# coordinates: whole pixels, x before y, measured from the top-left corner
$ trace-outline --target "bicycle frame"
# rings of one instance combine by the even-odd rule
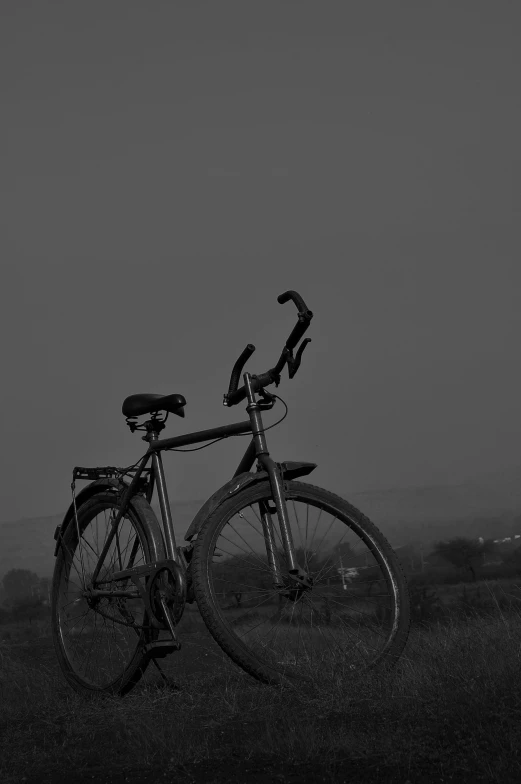
[[[136,491],[144,471],[151,460],[150,477],[146,495],[149,502],[156,486],[161,513],[167,558],[184,568],[177,546],[162,461],[161,452],[192,444],[249,433],[253,436],[233,476],[237,476],[250,470],[256,460],[268,475],[279,521],[281,538],[287,561],[289,573],[294,580],[305,586],[309,585],[308,575],[296,562],[292,537],[283,489],[283,481],[276,463],[270,457],[265,436],[261,413],[262,407],[256,400],[249,373],[243,375],[247,394],[249,421],[245,421],[165,439],[158,438],[158,428],[151,425],[145,438],[149,443],[149,447],[139,464],[129,485],[124,492],[119,511],[111,523],[111,527],[92,577],[92,585],[94,586],[119,524],[127,509],[130,500]],[[260,513],[268,560],[274,579],[274,584],[280,586],[282,581],[275,555],[276,551],[275,534],[270,514],[266,508],[260,507]]]
[[[284,367],[293,379],[309,339],[303,337],[313,316],[299,293],[289,289],[277,298],[280,305],[291,300],[297,307],[298,318],[275,365],[259,375],[242,372],[256,346],[248,344],[234,363],[223,404],[230,408],[245,401],[247,420],[170,438],[161,438],[169,412],[184,417],[184,395],[135,394],[124,399],[121,408],[131,432],[141,431],[147,450],[132,467],[74,467],[72,479],[72,501],[55,533],[57,559],[53,577],[52,632],[59,663],[69,683],[80,692],[124,694],[135,685],[150,663],[180,649],[177,628],[187,604],[196,602],[199,615],[216,641],[235,663],[262,682],[277,685],[292,683],[294,677],[308,682],[310,667],[343,677],[385,661],[392,663],[404,648],[410,621],[406,582],[393,551],[379,530],[360,511],[329,491],[290,480],[310,474],[317,465],[303,462],[274,462],[269,453],[262,414],[274,407],[276,398],[267,388],[279,384]],[[247,446],[232,478],[214,492],[199,509],[184,534],[182,547],[177,545],[161,453],[187,446],[246,434]],[[341,558],[345,552],[357,568],[368,568],[347,595]],[[160,511],[156,516],[150,505],[156,489]],[[92,480],[76,494],[76,480]],[[371,589],[375,582],[380,586],[375,596]]]

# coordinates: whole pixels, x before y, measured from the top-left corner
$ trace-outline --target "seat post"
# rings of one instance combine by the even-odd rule
[[[160,452],[153,452],[152,457],[152,464],[163,524],[166,551],[167,557],[177,563],[179,562],[172,518],[162,460]],[[158,431],[163,428],[157,428],[157,423],[152,420],[147,428],[147,434],[144,439],[151,442],[158,440]]]

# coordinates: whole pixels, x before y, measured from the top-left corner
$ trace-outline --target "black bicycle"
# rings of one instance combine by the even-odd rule
[[[277,297],[280,304],[293,300],[298,310],[298,319],[275,366],[261,375],[243,374],[243,386],[238,386],[243,367],[256,348],[249,343],[234,365],[224,404],[230,407],[247,400],[248,420],[171,438],[159,438],[169,413],[184,416],[185,397],[178,395],[137,394],[124,400],[122,411],[132,432],[143,431],[149,449],[132,467],[74,468],[72,503],[56,533],[56,557],[52,593],[52,629],[57,656],[67,681],[78,691],[124,694],[137,683],[150,662],[180,649],[177,628],[187,602],[195,602],[212,636],[233,661],[258,680],[272,684],[324,676],[341,678],[378,664],[392,665],[403,651],[409,629],[409,603],[406,582],[395,553],[379,530],[364,515],[340,497],[312,485],[294,480],[312,473],[316,464],[301,462],[275,462],[269,455],[262,415],[280,399],[267,388],[279,383],[285,365],[293,379],[300,365],[307,338],[296,348],[314,316],[298,293],[290,290]],[[231,480],[207,499],[188,528],[185,547],[176,544],[161,455],[164,451],[249,433],[250,442]],[[161,524],[150,505],[155,489],[159,501]],[[75,482],[79,479],[93,480],[76,495]]]

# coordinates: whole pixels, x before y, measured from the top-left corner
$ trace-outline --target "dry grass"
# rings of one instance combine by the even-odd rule
[[[234,765],[271,763],[303,771],[320,771],[326,781],[375,781],[389,782],[466,781],[513,782],[521,779],[521,617],[512,607],[503,609],[498,602],[494,611],[482,616],[456,618],[442,625],[414,628],[402,659],[393,673],[366,676],[357,680],[322,679],[306,689],[279,691],[258,684],[238,670],[212,666],[205,671],[181,678],[176,691],[163,688],[153,679],[124,698],[85,699],[72,692],[58,672],[42,628],[31,629],[35,642],[5,640],[0,646],[0,696],[3,709],[0,718],[0,780],[4,783],[53,780],[52,773],[60,771],[65,780],[92,770],[145,769],[170,772],[172,781],[233,781]],[[227,770],[230,778],[209,778],[208,770]],[[167,667],[175,672],[175,657],[170,657]]]

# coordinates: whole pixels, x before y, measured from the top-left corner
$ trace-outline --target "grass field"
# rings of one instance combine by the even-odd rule
[[[305,688],[281,691],[258,684],[229,662],[205,630],[196,611],[186,612],[180,631],[184,649],[161,663],[174,685],[165,689],[158,672],[150,666],[146,680],[125,698],[84,699],[71,690],[58,670],[46,621],[0,627],[0,781],[4,784],[57,784],[61,782],[104,782],[108,784],[167,782],[411,782],[519,782],[521,778],[521,617],[514,604],[495,602],[487,610],[444,618],[444,623],[413,627],[403,658],[392,674],[360,677],[355,681],[320,681]]]

